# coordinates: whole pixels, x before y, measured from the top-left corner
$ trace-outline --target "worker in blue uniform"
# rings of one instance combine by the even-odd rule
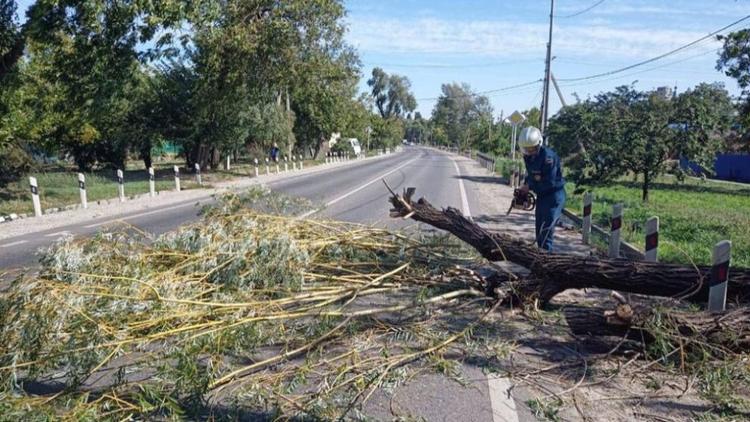
[[[565,183],[562,173],[562,168],[559,156],[551,149],[542,145],[542,135],[538,128],[532,127],[526,127],[520,134],[518,144],[523,153],[526,170],[526,182],[520,189],[533,191],[537,196],[535,213],[536,241],[538,247],[549,251],[553,251],[554,230],[559,220],[566,201],[566,195],[564,187]]]

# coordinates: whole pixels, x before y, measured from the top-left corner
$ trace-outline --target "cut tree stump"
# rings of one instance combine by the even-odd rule
[[[530,270],[530,276],[509,283],[516,298],[526,302],[538,300],[543,305],[556,295],[568,289],[601,288],[646,295],[676,298],[697,302],[707,302],[711,267],[703,266],[694,267],[671,264],[577,256],[549,253],[528,242],[514,238],[504,233],[490,232],[464,217],[459,211],[453,208],[438,210],[423,198],[413,203],[414,188],[407,188],[401,197],[391,191],[392,217],[410,218],[451,233],[470,245],[489,261],[511,261]],[[742,302],[750,301],[750,268],[730,268],[727,301]]]
[[[628,304],[621,303],[614,310],[597,307],[569,306],[562,309],[571,332],[576,335],[611,336],[626,338],[648,344],[659,337],[688,348],[696,347],[705,350],[705,345],[710,344],[712,352],[726,352],[741,353],[750,350],[750,308],[744,307],[720,313],[682,311],[671,309],[654,309],[650,307],[632,307]]]

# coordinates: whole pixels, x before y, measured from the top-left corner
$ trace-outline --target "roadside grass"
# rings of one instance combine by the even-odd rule
[[[594,193],[594,203],[592,213],[594,224],[608,229],[613,203],[624,203],[624,212],[622,234],[624,240],[643,249],[645,241],[645,223],[648,218],[658,215],[660,222],[659,261],[686,264],[710,265],[713,245],[722,240],[732,240],[732,265],[750,267],[750,186],[692,179],[681,183],[672,178],[661,178],[653,185],[648,203],[641,202],[641,192],[639,183],[625,180],[603,187],[596,187],[590,190]],[[582,193],[574,194],[575,185],[569,182],[566,188],[568,195],[567,208],[578,215],[582,213]]]
[[[514,169],[519,169],[523,172],[525,168],[522,159],[511,160],[510,158],[498,157],[497,156],[495,164],[495,170],[503,179],[509,180],[512,173]]]
[[[28,183],[28,176],[33,176],[37,178],[42,209],[59,208],[80,203],[77,172],[57,170],[48,172],[30,174],[0,190],[0,215],[33,213],[33,207]],[[90,203],[100,200],[118,198],[118,184],[113,171],[101,171],[85,174],[86,180],[87,199]],[[149,192],[149,183],[147,173],[142,170],[127,170],[124,175],[125,194],[127,198]],[[162,191],[174,190],[174,176],[171,169],[158,169],[156,173],[156,191]],[[192,174],[181,174],[181,189],[193,189],[198,187]]]
[[[38,182],[42,209],[59,208],[80,203],[77,175],[77,171],[70,167],[55,165],[46,167],[45,171],[26,175],[18,181],[0,189],[0,215],[34,213],[28,182],[28,176],[36,177]],[[155,160],[154,165],[157,191],[167,191],[175,189],[173,168],[176,164],[180,169],[181,189],[192,189],[199,188],[192,171],[188,172],[182,159]],[[111,170],[104,170],[85,174],[86,180],[87,199],[90,202],[118,198],[118,187],[115,172]],[[229,171],[222,168],[212,171],[202,171],[203,188],[210,187],[211,183],[246,177],[254,177],[255,169],[251,159],[244,159],[239,162],[233,162]],[[141,161],[131,161],[127,163],[124,175],[126,197],[147,193],[149,189],[148,175]],[[304,168],[312,167],[324,163],[324,160],[305,160],[303,164]],[[266,175],[265,162],[259,164],[259,175]],[[276,174],[276,164],[270,164],[270,174]],[[279,171],[284,172],[284,162],[279,162]],[[292,163],[288,161],[288,169],[292,172]]]

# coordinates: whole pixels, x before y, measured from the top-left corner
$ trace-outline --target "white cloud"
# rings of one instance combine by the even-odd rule
[[[541,23],[514,22],[505,20],[491,21],[465,21],[433,18],[395,19],[356,18],[350,20],[348,39],[356,47],[365,52],[427,54],[464,54],[489,57],[502,57],[537,56],[545,50],[548,26]],[[568,57],[616,57],[634,59],[651,57],[688,43],[705,35],[705,33],[691,30],[613,27],[601,22],[589,26],[556,25],[554,32],[554,45],[556,54]],[[701,44],[703,48],[710,46],[711,40]]]

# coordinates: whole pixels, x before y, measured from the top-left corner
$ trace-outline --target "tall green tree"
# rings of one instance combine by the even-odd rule
[[[389,75],[382,68],[376,67],[372,71],[372,76],[367,82],[371,89],[371,93],[378,111],[383,119],[388,119],[394,117],[404,117],[405,114],[410,113],[416,109],[417,103],[415,98],[411,91],[411,83],[407,77],[395,74]]]
[[[745,28],[726,35],[718,35],[718,39],[724,43],[719,55],[716,68],[730,77],[735,79],[741,90],[738,107],[739,113],[739,120],[741,124],[739,136],[731,136],[732,149],[750,152],[750,28]]]
[[[468,84],[453,83],[443,84],[441,88],[441,94],[433,108],[431,120],[435,128],[441,128],[445,135],[449,144],[461,147],[471,147],[472,127],[475,135],[483,119],[491,121],[492,109],[489,100],[486,96],[478,95],[473,92]],[[486,130],[480,129],[483,134]]]

